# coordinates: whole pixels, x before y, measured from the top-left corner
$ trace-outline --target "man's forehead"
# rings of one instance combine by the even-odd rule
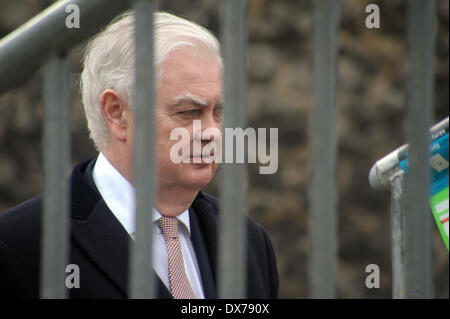
[[[163,76],[165,75],[171,77],[182,78],[186,78],[186,80],[193,80],[198,77],[203,78],[207,77],[215,81],[222,77],[222,70],[220,64],[220,58],[207,49],[202,49],[202,50],[188,46],[182,46],[175,49],[163,60],[162,64]]]
[[[209,53],[200,52],[196,49],[187,47],[188,48],[180,48],[171,53],[163,63],[161,69],[162,72],[158,90],[158,95],[161,99],[161,105],[173,107],[189,104],[201,107],[220,103],[222,98],[222,72],[218,57],[214,57]]]

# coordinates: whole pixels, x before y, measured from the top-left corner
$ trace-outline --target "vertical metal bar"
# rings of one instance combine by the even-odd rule
[[[409,173],[407,177],[406,214],[405,224],[406,238],[406,249],[405,253],[406,267],[406,298],[432,298],[432,255],[431,226],[432,216],[429,209],[430,175],[428,141],[428,134],[433,101],[433,66],[434,48],[435,0],[426,1],[418,0],[409,0],[409,22],[408,39],[409,43],[408,58],[408,82],[407,105],[408,109],[407,126],[407,137],[410,142],[409,167]]]
[[[154,141],[155,131],[154,115],[155,95],[154,78],[153,23],[154,0],[140,0],[135,4],[136,50],[136,74],[134,119],[135,123],[134,156],[134,183],[136,190],[136,242],[130,242],[130,258],[129,289],[131,298],[152,298],[154,294],[152,263],[152,216],[155,188],[155,145]]]
[[[69,231],[68,227],[69,217],[69,189],[67,175],[69,171],[70,151],[70,103],[67,59],[63,56],[52,59],[44,68],[43,77],[43,91],[45,108],[44,119],[44,135],[43,146],[45,195],[43,204],[41,254],[40,293],[41,298],[67,298],[67,292],[65,284],[66,268],[68,261],[68,237]]]
[[[406,180],[404,171],[400,169],[390,178],[391,192],[391,242],[392,276],[392,294],[394,299],[403,299],[405,296],[405,219],[405,202]]]
[[[245,186],[246,168],[245,164],[229,164],[223,163],[221,169],[221,208],[219,236],[219,263],[218,268],[219,282],[218,291],[219,298],[246,298],[246,257],[245,253],[247,245],[246,227],[244,216]],[[228,0],[222,2],[223,53],[225,64],[224,77],[225,91],[224,126],[230,128],[244,127],[247,121],[246,116],[247,103],[246,98],[246,91],[247,87],[246,78],[247,11],[247,1],[239,0]],[[236,147],[232,153],[236,154]]]
[[[310,298],[335,298],[336,245],[337,241],[336,230],[336,204],[337,200],[336,189],[336,160],[337,156],[336,137],[336,105],[337,37],[339,21],[339,1],[329,0],[315,1],[314,13],[313,82],[313,104],[310,141],[312,153],[311,158],[311,186],[309,196],[311,217],[309,221],[310,241],[309,284]]]

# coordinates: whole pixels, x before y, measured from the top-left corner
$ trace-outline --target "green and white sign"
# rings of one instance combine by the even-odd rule
[[[430,136],[430,157],[431,179],[430,200],[430,204],[433,215],[442,238],[447,249],[449,252],[449,138],[448,119],[447,121],[447,125]],[[408,160],[406,156],[399,164],[406,173],[407,171]]]
[[[449,187],[447,186],[446,188],[438,193],[431,197],[430,202],[432,211],[436,222],[442,237],[446,246],[447,250],[449,250]]]

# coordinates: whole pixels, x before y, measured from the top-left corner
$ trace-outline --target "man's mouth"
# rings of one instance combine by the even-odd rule
[[[214,159],[214,155],[208,155],[204,156],[201,154],[199,155],[191,155],[190,158],[190,162],[193,163],[204,163],[208,164],[212,163]]]

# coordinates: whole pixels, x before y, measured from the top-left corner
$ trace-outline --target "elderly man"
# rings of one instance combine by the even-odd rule
[[[216,136],[193,131],[194,120],[200,120],[202,129],[214,128],[221,131],[222,66],[219,43],[209,31],[191,22],[166,13],[155,13],[156,111],[157,194],[153,217],[155,232],[153,267],[157,280],[157,293],[159,298],[217,298],[217,224],[219,207],[217,199],[199,190],[209,183],[215,173],[218,164],[205,156],[191,151],[187,160],[176,164],[170,157],[172,147],[177,141],[171,140],[170,135],[175,128],[184,128],[192,133],[189,143],[199,142],[202,146],[215,140]],[[128,296],[127,287],[128,245],[134,238],[135,226],[134,222],[133,153],[134,120],[133,116],[134,56],[134,15],[129,12],[116,20],[89,42],[84,59],[84,67],[81,79],[81,92],[91,138],[99,151],[99,157],[76,165],[71,176],[71,216],[70,263],[78,265],[80,272],[80,286],[69,290],[70,298],[124,298]],[[36,298],[39,292],[40,226],[42,194],[0,215],[0,296]],[[276,298],[278,293],[278,277],[275,256],[270,240],[262,227],[248,218],[247,223],[248,241],[247,298]]]

